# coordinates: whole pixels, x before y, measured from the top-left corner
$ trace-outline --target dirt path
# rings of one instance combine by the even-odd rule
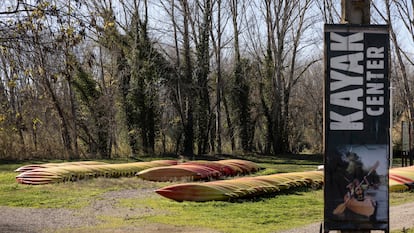
[[[153,194],[152,189],[144,190],[127,189],[129,190],[116,191],[105,193],[95,200],[87,207],[80,210],[67,209],[63,208],[53,209],[27,208],[0,207],[0,233],[27,233],[50,232],[62,231],[65,232],[73,232],[69,229],[77,228],[75,232],[92,232],[90,231],[104,222],[96,216],[103,216],[116,217],[126,219],[141,219],[144,217],[157,214],[163,214],[159,211],[145,206],[142,207],[128,208],[119,207],[118,200],[126,198],[147,197]],[[118,232],[116,233],[129,232],[152,233],[166,232],[171,233],[219,233],[210,229],[203,229],[191,227],[183,227],[165,224],[147,223],[144,222],[138,226],[127,226],[114,229],[114,228],[97,229],[92,231],[107,233]],[[390,208],[390,224],[391,230],[396,230],[406,228],[414,228],[414,202]],[[316,223],[307,226],[282,232],[283,233],[300,233],[319,232],[320,223]],[[81,227],[91,227],[82,230]]]
[[[118,206],[118,201],[121,199],[139,197],[145,197],[153,194],[153,190],[134,189],[120,191],[108,192],[96,199],[87,207],[80,210],[76,210],[61,208],[46,209],[36,208],[0,207],[0,233],[18,233],[63,232],[67,232],[88,233],[92,232],[107,233],[121,233],[125,232],[156,233],[164,232],[173,233],[217,233],[216,231],[200,228],[175,226],[173,225],[150,223],[149,225],[145,223],[138,226],[127,226],[114,229],[109,227],[108,229],[94,229],[94,226],[98,226],[103,223],[97,216],[118,217],[126,220],[131,219],[137,219],[156,214],[161,214],[158,210],[143,206],[142,208],[123,208]],[[92,227],[85,229],[80,228]],[[76,228],[76,230],[70,230]]]

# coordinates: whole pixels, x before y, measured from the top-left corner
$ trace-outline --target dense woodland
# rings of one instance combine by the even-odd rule
[[[340,1],[315,0],[105,0],[8,0],[0,2],[0,159],[60,158],[64,159],[133,157],[167,153],[189,155],[233,153],[263,153],[268,154],[295,153],[305,150],[317,153],[322,151],[323,99],[323,24],[340,22]],[[390,24],[391,54],[391,78],[393,89],[394,122],[414,118],[413,100],[414,30],[413,0],[374,0],[371,6],[372,24]]]

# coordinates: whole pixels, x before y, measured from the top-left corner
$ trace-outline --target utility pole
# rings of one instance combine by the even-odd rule
[[[358,24],[369,25],[370,23],[370,0],[341,0],[341,7],[342,11],[341,16],[341,23],[344,24]],[[372,231],[368,230],[362,230],[358,231],[339,231],[342,233],[369,233]]]

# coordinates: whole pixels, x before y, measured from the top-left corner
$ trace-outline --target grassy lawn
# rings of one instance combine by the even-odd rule
[[[179,203],[161,197],[154,193],[148,196],[129,198],[120,198],[117,205],[121,208],[140,209],[144,207],[153,210],[158,214],[143,215],[139,218],[131,218],[127,219],[119,217],[101,215],[97,217],[105,222],[92,228],[107,229],[115,229],[119,227],[152,223],[168,224],[176,226],[185,226],[202,227],[228,233],[239,232],[249,232],[256,233],[275,232],[305,225],[323,220],[323,191],[306,188],[295,190],[274,196],[230,202],[209,202],[201,203],[185,202]],[[16,173],[12,171],[23,164],[16,163],[0,164],[0,206],[47,208],[67,208],[78,209],[86,207],[95,199],[107,192],[128,189],[154,189],[168,185],[165,183],[143,182],[136,178],[106,179],[102,178],[73,182],[38,186],[20,185],[15,182]],[[251,159],[266,168],[258,173],[262,175],[283,172],[314,170],[321,163],[321,158],[309,157],[304,156],[297,158],[273,159],[269,157]],[[396,205],[414,201],[414,196],[412,192],[390,193],[390,205]]]
[[[15,180],[16,173],[12,171],[21,165],[16,164],[14,165],[0,165],[0,206],[21,207],[48,208],[71,208],[78,209],[88,206],[91,200],[106,192],[133,188],[137,189],[142,188],[143,184],[139,179],[131,178],[108,179],[102,178],[83,180],[76,182],[72,182],[42,185],[26,185],[18,184]],[[161,187],[163,183],[153,183],[148,187],[144,188],[152,188]]]
[[[40,186],[21,185],[14,181],[17,174],[11,171],[20,166],[19,164],[0,165],[0,206],[25,207],[60,208],[58,207],[73,208],[80,208],[86,206],[91,198],[110,190],[110,187],[103,187],[84,182],[85,184],[80,185],[75,183],[53,184]]]
[[[120,202],[121,205],[127,207],[134,207],[145,204],[152,208],[165,210],[165,214],[161,214],[147,217],[147,221],[187,226],[192,226],[209,227],[226,233],[247,232],[259,233],[276,232],[323,221],[323,190],[318,190],[304,189],[293,192],[280,194],[272,197],[260,198],[253,200],[244,200],[237,202],[213,202],[199,203],[185,202],[181,203],[168,200],[160,197],[156,197],[147,199],[125,199]],[[414,201],[414,196],[412,192],[407,192],[403,193],[390,193],[390,205],[397,205]],[[406,232],[414,232],[413,228]],[[393,231],[396,233],[402,231]]]
[[[267,198],[262,198],[251,200],[244,200],[236,202],[211,202],[199,203],[185,202],[181,203],[170,201],[160,197],[156,197],[143,200],[126,199],[120,202],[121,206],[133,207],[144,203],[152,208],[164,210],[165,213],[147,217],[147,221],[169,224],[188,226],[197,226],[214,229],[224,232],[232,233],[243,232],[272,232],[292,228],[292,226],[298,226],[320,221],[323,217],[322,208],[323,210],[323,191],[303,191],[287,193]]]

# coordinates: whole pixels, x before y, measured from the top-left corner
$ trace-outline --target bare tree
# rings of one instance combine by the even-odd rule
[[[216,86],[216,120],[215,124],[216,130],[215,134],[216,140],[216,147],[215,149],[216,153],[221,154],[222,152],[222,136],[221,138],[222,130],[221,112],[222,92],[222,60],[222,37],[223,33],[222,20],[222,10],[223,5],[221,0],[217,0],[216,6],[217,8],[216,16],[217,14],[215,29],[216,27],[216,31],[213,30],[214,26],[211,28],[211,32],[212,44],[214,49],[216,64],[216,73],[217,77]]]
[[[60,123],[55,132],[60,131],[61,138],[64,148],[63,153],[67,158],[74,159],[78,158],[77,143],[76,115],[74,111],[75,102],[71,84],[71,69],[73,60],[73,49],[82,39],[78,30],[83,30],[72,10],[82,6],[78,4],[74,5],[58,1],[52,3],[41,1],[35,3],[23,1],[18,1],[13,11],[1,12],[8,15],[9,20],[0,26],[1,38],[0,43],[4,46],[12,45],[9,48],[17,52],[14,58],[10,57],[3,61],[3,64],[12,62],[14,67],[19,67],[19,71],[15,75],[23,80],[30,78],[30,82],[22,82],[25,89],[35,89],[31,96],[22,100],[22,106],[33,101],[38,101],[41,96],[50,100]],[[44,144],[44,140],[38,140],[38,134],[42,128],[40,122],[46,122],[44,116],[34,115],[40,113],[34,110],[20,109],[18,114],[28,126],[25,131],[31,132],[34,149],[31,153],[36,155],[38,141]],[[3,31],[3,26],[8,26],[8,31]],[[37,106],[36,110],[46,106]],[[47,92],[41,94],[41,90]]]
[[[400,44],[400,41],[397,35],[393,19],[392,11],[393,3],[396,7],[398,13],[401,17],[403,24],[407,30],[407,34],[411,33],[411,37],[414,38],[413,31],[413,22],[408,21],[414,17],[412,7],[414,7],[412,0],[410,5],[407,1],[395,1],[385,0],[384,4],[385,10],[385,15],[383,14],[381,9],[377,4],[373,3],[374,8],[378,14],[389,26],[389,30],[394,50],[394,56],[396,57],[397,65],[401,78],[396,78],[394,79],[398,84],[403,94],[405,106],[407,111],[409,120],[412,121],[414,118],[414,98],[412,88],[410,84],[410,79],[408,69],[405,63],[407,61],[413,64],[407,52],[405,52]]]
[[[397,1],[395,0],[393,2],[396,6],[399,17],[399,18],[402,22],[406,30],[406,31],[411,38],[411,42],[414,43],[414,1],[404,0]],[[414,64],[412,58],[408,57],[410,56],[405,56],[406,59],[412,64]],[[390,2],[386,3],[389,4],[389,3]]]
[[[193,156],[195,144],[198,154],[203,154],[209,152],[209,138],[214,135],[213,130],[214,115],[211,108],[209,83],[210,75],[210,61],[211,57],[210,46],[210,37],[212,18],[212,10],[213,4],[211,0],[199,1],[177,0],[162,4],[164,9],[172,19],[172,32],[174,39],[173,47],[175,52],[175,60],[177,77],[174,90],[172,93],[176,108],[181,121],[184,138],[183,147],[184,154]],[[210,144],[215,143],[210,140]]]
[[[180,93],[184,95],[184,109],[182,121],[184,126],[184,155],[194,155],[194,114],[193,112],[194,104],[193,77],[193,64],[191,56],[190,39],[190,26],[191,20],[190,9],[189,4],[187,0],[180,0],[181,5],[183,14],[183,35],[182,33],[183,41],[183,79],[182,84],[184,84],[185,88],[183,92]]]
[[[230,1],[230,7],[232,15],[233,30],[234,44],[234,65],[233,72],[234,80],[232,94],[237,117],[237,123],[238,125],[241,144],[243,151],[248,152],[252,151],[252,143],[253,131],[251,123],[250,114],[250,100],[249,96],[250,92],[250,87],[247,80],[246,80],[248,76],[245,69],[243,69],[243,64],[241,56],[239,38],[240,34],[239,23],[239,13],[240,15],[239,2],[237,1]]]
[[[196,132],[198,154],[206,154],[209,148],[208,149],[209,136],[211,132],[212,114],[210,103],[209,78],[210,72],[210,38],[212,15],[212,0],[203,0],[196,3],[202,13],[199,22],[191,22],[191,24],[196,26],[198,30],[198,40],[194,40],[196,48],[196,66],[194,71],[194,75],[196,80],[196,97],[195,113],[197,125]],[[197,36],[193,29],[194,38]]]
[[[319,9],[322,14],[323,19],[324,23],[326,23],[331,24],[340,22],[341,15],[340,10],[340,6],[339,1],[323,0],[316,0],[315,3],[316,5]]]
[[[306,47],[302,42],[304,32],[313,22],[311,17],[306,17],[313,1],[309,0],[285,1],[274,1],[266,0],[264,10],[267,30],[266,63],[265,72],[264,76],[270,89],[266,92],[262,89],[261,94],[262,104],[268,125],[268,143],[271,143],[274,153],[285,152],[289,150],[289,132],[290,110],[289,112],[291,93],[292,89],[297,83],[304,73],[316,60],[311,60],[304,65],[298,66],[298,56],[302,49]]]

